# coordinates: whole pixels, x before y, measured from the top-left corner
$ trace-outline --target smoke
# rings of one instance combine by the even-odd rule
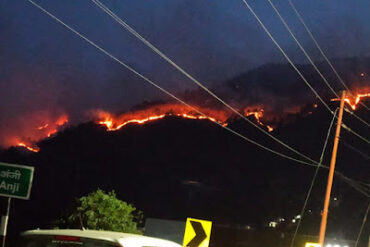
[[[0,146],[7,147],[12,146],[16,146],[22,143],[26,145],[30,145],[34,144],[34,142],[52,135],[53,134],[60,130],[60,128],[68,122],[68,116],[60,112],[58,113],[47,110],[38,110],[38,111],[27,113],[23,115],[19,115],[7,122],[3,121],[0,122],[0,129],[2,130],[0,133]]]

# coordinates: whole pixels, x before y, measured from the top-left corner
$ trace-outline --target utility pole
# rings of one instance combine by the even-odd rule
[[[320,246],[323,247],[324,243],[327,221],[329,204],[330,202],[330,198],[332,186],[335,167],[336,161],[337,152],[340,135],[340,133],[342,122],[343,111],[346,93],[346,91],[343,91],[341,97],[339,113],[338,117],[336,130],[332,155],[330,164],[330,168],[328,178],[327,187],[324,205],[324,208],[322,212],[322,217],[320,229],[319,242]]]
[[[7,230],[8,221],[10,209],[11,197],[8,197],[8,201],[6,215],[2,217],[1,228],[1,235],[3,236],[2,243],[2,247],[5,247],[6,238]]]

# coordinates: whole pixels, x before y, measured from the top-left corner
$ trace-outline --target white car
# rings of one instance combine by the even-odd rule
[[[143,236],[135,234],[131,234],[105,231],[83,230],[68,230],[70,229],[62,230],[58,229],[56,230],[33,230],[24,232],[20,235],[22,236],[21,247],[180,247],[182,246],[171,241]]]

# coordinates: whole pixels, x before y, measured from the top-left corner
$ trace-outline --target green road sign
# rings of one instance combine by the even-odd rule
[[[29,199],[33,177],[34,167],[19,165],[9,164],[0,162],[0,196],[4,196],[9,197],[23,199]]]

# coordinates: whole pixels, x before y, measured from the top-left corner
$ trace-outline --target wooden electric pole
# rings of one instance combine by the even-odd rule
[[[324,208],[322,212],[322,217],[320,229],[319,242],[321,247],[323,247],[325,238],[326,228],[327,223],[328,211],[332,186],[335,167],[339,140],[340,136],[340,132],[342,123],[343,110],[345,101],[346,92],[344,90],[342,93],[340,104],[340,108],[337,123],[333,149],[330,165],[329,173],[328,178],[326,193],[324,205]]]

